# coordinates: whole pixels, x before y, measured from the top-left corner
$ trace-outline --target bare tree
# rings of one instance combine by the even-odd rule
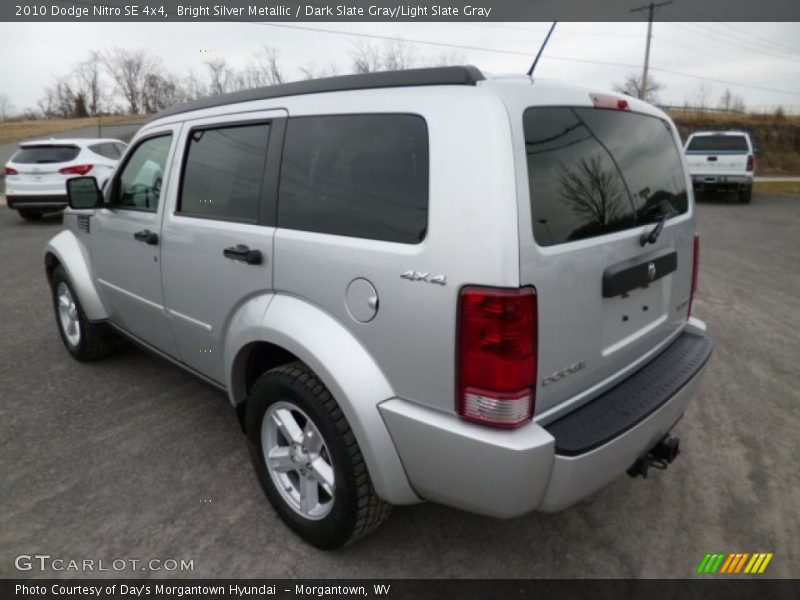
[[[205,62],[209,72],[209,92],[212,96],[226,93],[232,90],[236,85],[236,75],[223,58],[217,58]]]
[[[641,74],[630,73],[626,76],[624,81],[613,86],[614,90],[646,101],[654,104],[658,102],[658,92],[664,89],[664,85],[655,80],[651,75],[647,79],[647,88],[642,94],[642,81]]]
[[[118,92],[124,99],[127,104],[130,113],[135,114],[140,112],[142,105],[142,93],[148,75],[158,71],[158,60],[148,55],[142,50],[130,50],[115,48],[106,52],[103,58],[103,63],[109,76],[113,81]]]
[[[448,52],[443,52],[435,56],[430,57],[423,61],[426,66],[435,67],[458,65],[463,65],[466,61],[464,54],[456,51],[452,51]]]
[[[69,83],[66,78],[62,78],[57,81],[53,90],[53,110],[58,117],[65,118],[70,118],[75,116],[76,110],[82,113],[85,109],[85,105],[81,111],[80,103],[76,94]]]
[[[359,39],[352,44],[349,54],[352,60],[352,67],[354,72],[359,73],[367,73],[382,70],[383,64],[380,49],[369,41]]]
[[[263,44],[261,49],[256,53],[253,60],[244,71],[242,77],[246,87],[260,87],[279,84],[285,82],[285,77],[279,63],[279,54],[275,48]]]
[[[44,118],[50,118],[54,116],[55,112],[54,105],[55,107],[55,95],[53,87],[46,87],[44,91],[44,95],[36,102]]]
[[[733,95],[730,89],[726,88],[719,101],[718,106],[721,110],[729,111],[732,109],[733,101]]]
[[[9,100],[7,94],[0,94],[0,120],[5,121],[10,115],[13,111],[13,106]]]
[[[335,76],[339,74],[339,69],[337,65],[333,63],[329,63],[326,67],[320,67],[312,63],[310,63],[302,67],[299,68],[303,78],[307,80]]]
[[[183,78],[181,87],[184,100],[193,100],[208,96],[208,90],[204,83],[196,76],[194,72],[190,70],[188,75]]]
[[[710,99],[712,95],[712,88],[707,82],[703,81],[697,86],[695,93],[695,107],[702,110],[708,107]]]
[[[387,40],[384,45],[382,61],[382,69],[393,71],[413,68],[417,63],[417,59],[413,47],[406,43],[398,40]]]
[[[153,72],[146,76],[142,93],[142,101],[144,112],[149,113],[154,113],[183,100],[185,94],[181,88],[179,82],[175,76],[166,72],[162,74]]]
[[[89,113],[93,116],[100,114],[102,110],[102,104],[104,100],[105,90],[101,77],[101,72],[102,60],[99,52],[92,51],[87,59],[77,64],[73,71],[76,88],[84,95]]]

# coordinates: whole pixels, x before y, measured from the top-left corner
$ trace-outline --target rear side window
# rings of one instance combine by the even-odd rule
[[[687,148],[687,151],[718,152],[738,152],[745,153],[749,151],[747,141],[744,136],[726,135],[711,135],[707,136],[696,136],[692,138]]]
[[[99,155],[109,159],[116,160],[120,158],[120,154],[115,144],[108,143],[101,143],[97,144],[89,145],[89,149],[93,152]]]
[[[687,190],[679,151],[667,122],[655,117],[625,111],[564,107],[527,108],[523,118],[534,237],[539,245],[546,246],[597,236],[656,221],[663,215],[672,216],[688,211]]]
[[[37,145],[35,146],[22,147],[13,157],[10,161],[20,164],[34,164],[53,163],[68,162],[74,160],[78,155],[80,151],[79,147],[72,145]]]
[[[270,129],[269,123],[194,130],[190,137],[186,153],[179,205],[179,211],[190,216],[201,216],[226,220],[242,220],[256,222],[258,218],[262,183]]]
[[[413,244],[420,242],[426,234],[428,205],[428,150],[427,129],[424,119],[418,116],[402,114],[348,115],[291,118],[288,122],[281,171],[278,213],[278,227],[363,238]]]

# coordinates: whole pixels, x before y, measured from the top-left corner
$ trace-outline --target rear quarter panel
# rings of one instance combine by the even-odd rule
[[[338,94],[328,100],[321,95],[294,99],[288,106],[290,117],[310,114],[409,113],[424,117],[429,134],[429,205],[427,237],[419,244],[407,244],[278,229],[275,238],[275,292],[294,295],[334,317],[369,352],[398,396],[447,412],[454,411],[456,311],[460,287],[471,284],[515,287],[518,283],[517,231],[513,163],[506,112],[497,96],[474,87],[444,86],[425,88],[381,90]],[[370,281],[378,293],[379,305],[376,317],[367,324],[355,321],[344,302],[348,284],[358,277]],[[400,278],[408,270],[446,276],[446,285]]]

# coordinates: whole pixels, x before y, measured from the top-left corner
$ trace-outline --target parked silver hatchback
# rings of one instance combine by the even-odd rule
[[[495,517],[513,517],[535,510],[556,511],[578,502],[626,471],[644,476],[649,467],[665,468],[678,454],[678,440],[668,434],[687,408],[712,349],[703,323],[690,315],[696,286],[698,252],[692,192],[675,126],[663,112],[638,100],[526,77],[487,80],[475,67],[448,67],[338,77],[251,90],[192,102],[163,111],[140,130],[102,193],[90,176],[70,180],[66,228],[47,244],[45,259],[59,330],[68,351],[81,362],[105,356],[118,334],[139,343],[226,392],[239,417],[259,480],[278,515],[310,544],[329,549],[347,544],[376,529],[392,506],[429,500]]]

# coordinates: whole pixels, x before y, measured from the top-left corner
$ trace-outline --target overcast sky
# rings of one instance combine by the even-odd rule
[[[243,67],[263,43],[278,49],[281,63],[290,78],[300,78],[300,66],[336,64],[342,73],[350,71],[352,45],[360,37],[255,23],[0,23],[0,46],[6,49],[0,65],[0,94],[6,94],[16,109],[34,107],[44,88],[92,51],[115,47],[142,48],[160,57],[167,69],[181,77],[191,70],[205,77],[205,61],[219,56],[235,67]],[[664,86],[659,99],[666,104],[694,103],[705,77],[711,101],[715,105],[727,86],[751,107],[762,109],[781,105],[793,112],[800,112],[800,23],[654,23],[651,60],[652,74]],[[447,52],[492,73],[525,73],[549,27],[549,23],[363,23],[300,23],[286,25],[354,34],[400,37],[407,41],[422,61]],[[633,71],[641,72],[647,27],[644,23],[559,23],[537,70],[537,75],[607,89]],[[415,43],[410,40],[435,42],[471,48],[455,48]],[[582,62],[621,63],[626,66]]]

